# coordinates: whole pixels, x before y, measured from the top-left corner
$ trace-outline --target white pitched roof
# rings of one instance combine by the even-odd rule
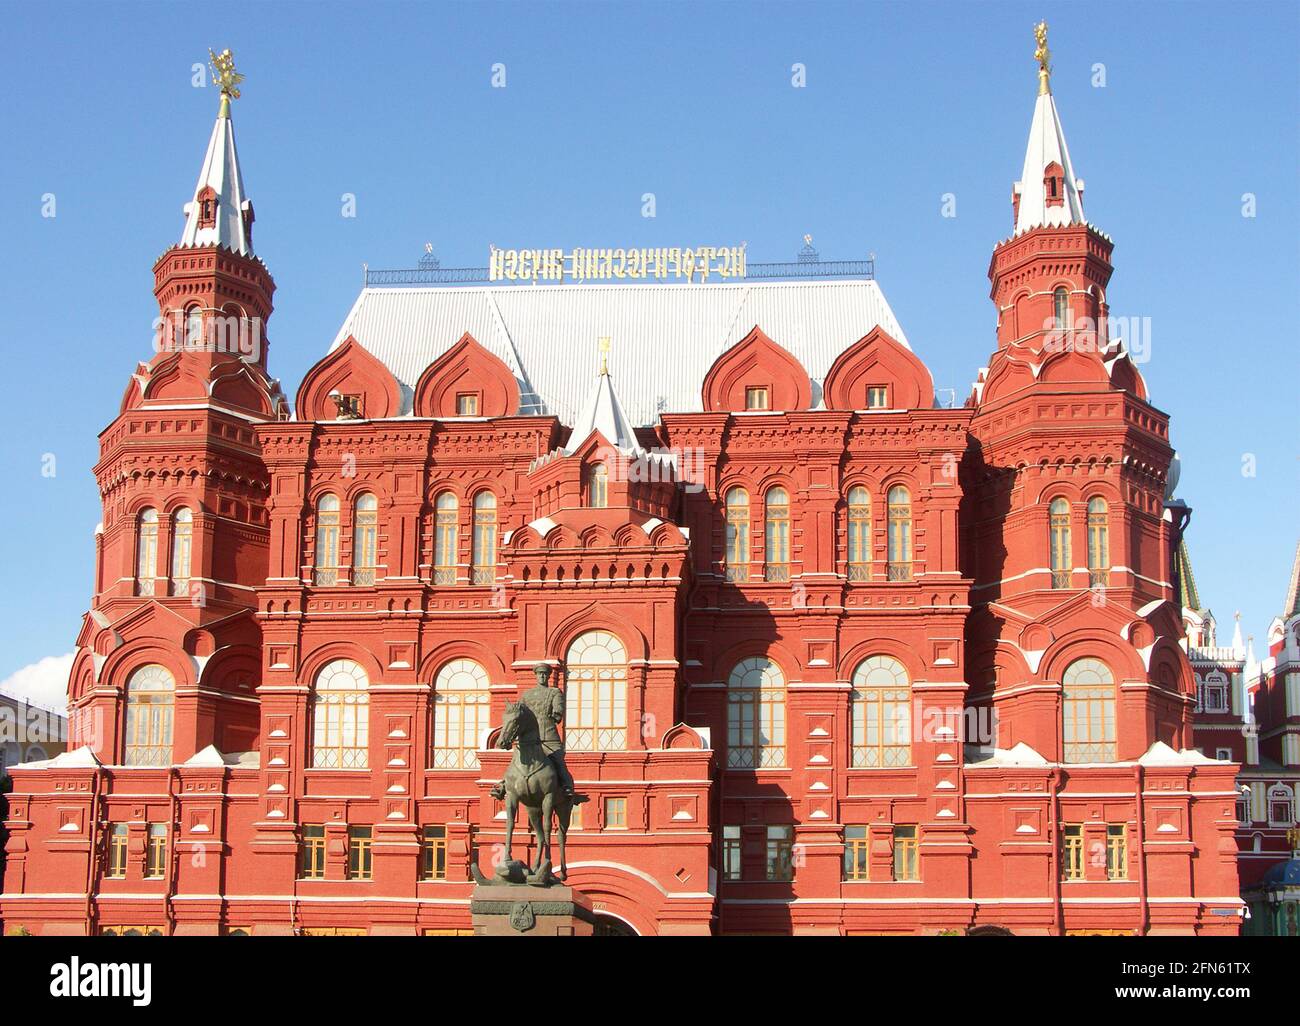
[[[820,381],[843,350],[879,326],[906,347],[907,340],[876,281],[842,280],[751,283],[364,288],[330,347],[337,347],[350,335],[388,367],[402,386],[405,413],[409,412],[413,387],[426,367],[468,332],[516,373],[523,396],[523,413],[546,412],[573,426],[591,396],[591,380],[599,366],[598,338],[612,338],[610,363],[618,372],[622,407],[631,426],[655,424],[659,412],[699,412],[703,380],[716,358],[757,326],[799,360],[813,379],[813,403],[820,404]]]
[[[1051,91],[1042,91],[1037,97],[1021,179],[1014,186],[1019,202],[1015,228],[1016,235],[1035,227],[1086,223],[1082,205],[1083,183],[1075,177],[1059,115]],[[1044,170],[1054,161],[1064,170],[1064,195],[1062,204],[1048,207],[1044,184]]]
[[[244,255],[253,255],[250,235],[243,214],[250,207],[244,191],[228,103],[223,103],[215,123],[201,171],[191,201],[184,206],[186,222],[181,241],[182,246],[220,245]],[[210,185],[218,197],[215,226],[200,228],[198,194]]]

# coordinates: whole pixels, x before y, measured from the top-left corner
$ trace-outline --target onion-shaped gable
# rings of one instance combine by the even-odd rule
[[[417,417],[448,418],[460,416],[497,417],[514,415],[519,411],[520,393],[517,380],[505,363],[485,348],[470,333],[465,333],[458,342],[430,364],[421,375],[414,389],[413,411]]]
[[[934,405],[934,388],[931,374],[919,358],[880,327],[876,327],[864,337],[844,350],[831,366],[823,383],[823,401],[827,409],[851,411],[866,409],[873,405],[868,399],[868,389],[886,388],[886,406],[891,409],[929,409]]]
[[[400,410],[401,396],[399,385],[385,365],[365,349],[353,336],[349,336],[343,343],[315,364],[304,378],[297,395],[296,410],[298,419],[304,421],[330,421],[341,419],[341,399],[354,400],[352,415],[366,420],[398,416]]]
[[[767,336],[756,326],[744,338],[717,358],[705,378],[702,389],[702,404],[706,412],[741,412],[747,409],[747,389],[767,389],[765,409],[773,411],[793,411],[809,409],[811,402],[811,383],[807,371],[794,356]]]

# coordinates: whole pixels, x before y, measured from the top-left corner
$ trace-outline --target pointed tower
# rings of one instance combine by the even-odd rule
[[[1053,94],[1045,23],[1037,26],[1038,89],[1020,178],[1012,189],[1014,233],[995,247],[988,275],[998,314],[995,351],[973,387],[973,447],[966,460],[966,572],[976,580],[968,636],[972,698],[997,707],[1001,748],[1024,742],[1051,761],[1122,761],[1139,758],[1158,739],[1176,749],[1190,744],[1191,670],[1182,641],[1182,607],[1173,576],[1181,520],[1165,504],[1171,458],[1167,416],[1148,403],[1146,387],[1122,340],[1109,338],[1106,291],[1111,275],[1112,241],[1084,218],[1083,196]],[[1083,676],[1095,671],[1107,702],[1086,708],[1078,704]],[[1100,720],[1080,728],[1078,717],[1100,711]]]
[[[166,766],[184,761],[211,744],[226,752],[255,748],[258,723],[254,692],[260,671],[260,636],[253,618],[255,587],[266,584],[268,478],[253,425],[288,415],[279,387],[266,373],[265,321],[271,313],[274,282],[251,248],[252,208],[244,193],[230,110],[239,79],[228,51],[212,58],[221,104],[179,241],[154,265],[154,291],[159,304],[153,355],[132,374],[117,419],[100,435],[100,458],[95,470],[103,502],[94,597],[83,624],[70,683],[70,706],[88,727],[83,736],[104,763]]]

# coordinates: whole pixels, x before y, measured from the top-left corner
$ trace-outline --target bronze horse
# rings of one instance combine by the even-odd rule
[[[573,803],[565,791],[554,763],[540,743],[538,724],[532,711],[523,702],[507,702],[499,738],[499,748],[508,749],[517,744],[511,762],[504,775],[506,815],[505,851],[502,866],[508,866],[511,861],[512,837],[517,808],[521,804],[526,808],[532,832],[538,843],[536,864],[530,867],[528,882],[545,884],[551,881],[551,818],[554,813],[558,824],[560,870],[556,877],[562,881],[567,875],[565,846]]]

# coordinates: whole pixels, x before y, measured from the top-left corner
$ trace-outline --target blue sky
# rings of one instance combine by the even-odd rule
[[[1300,272],[1297,4],[1038,3],[271,4],[185,4],[7,5],[0,171],[0,341],[8,382],[6,430],[0,433],[0,567],[0,678],[70,650],[92,586],[96,435],[112,420],[134,362],[150,355],[152,261],[177,239],[217,107],[216,90],[191,87],[192,64],[229,45],[247,79],[234,116],[247,189],[257,209],[256,246],[277,280],[276,311],[268,325],[271,367],[292,397],[304,372],[326,349],[361,286],[361,267],[413,266],[427,240],[446,266],[483,266],[489,245],[636,246],[748,243],[751,261],[791,259],[808,231],[825,259],[877,255],[879,281],[916,350],[943,386],[963,397],[995,344],[986,272],[992,246],[1011,232],[1010,185],[1019,175],[1036,88],[1031,25],[1044,16],[1051,24],[1055,92],[1090,219],[1115,239],[1112,314],[1151,318],[1151,360],[1143,367],[1154,404],[1168,412],[1184,466],[1181,494],[1195,509],[1189,540],[1201,593],[1229,635],[1234,608],[1259,641],[1281,604],[1300,528],[1295,359]],[[643,193],[656,194],[657,217],[641,217]],[[356,195],[356,218],[341,217],[343,193]],[[940,216],[943,194],[954,193],[957,217]],[[495,63],[506,65],[506,89],[491,88]],[[791,87],[794,63],[806,66],[806,87]],[[1243,193],[1255,195],[1256,217],[1242,217]],[[41,216],[51,192],[57,216]]]

